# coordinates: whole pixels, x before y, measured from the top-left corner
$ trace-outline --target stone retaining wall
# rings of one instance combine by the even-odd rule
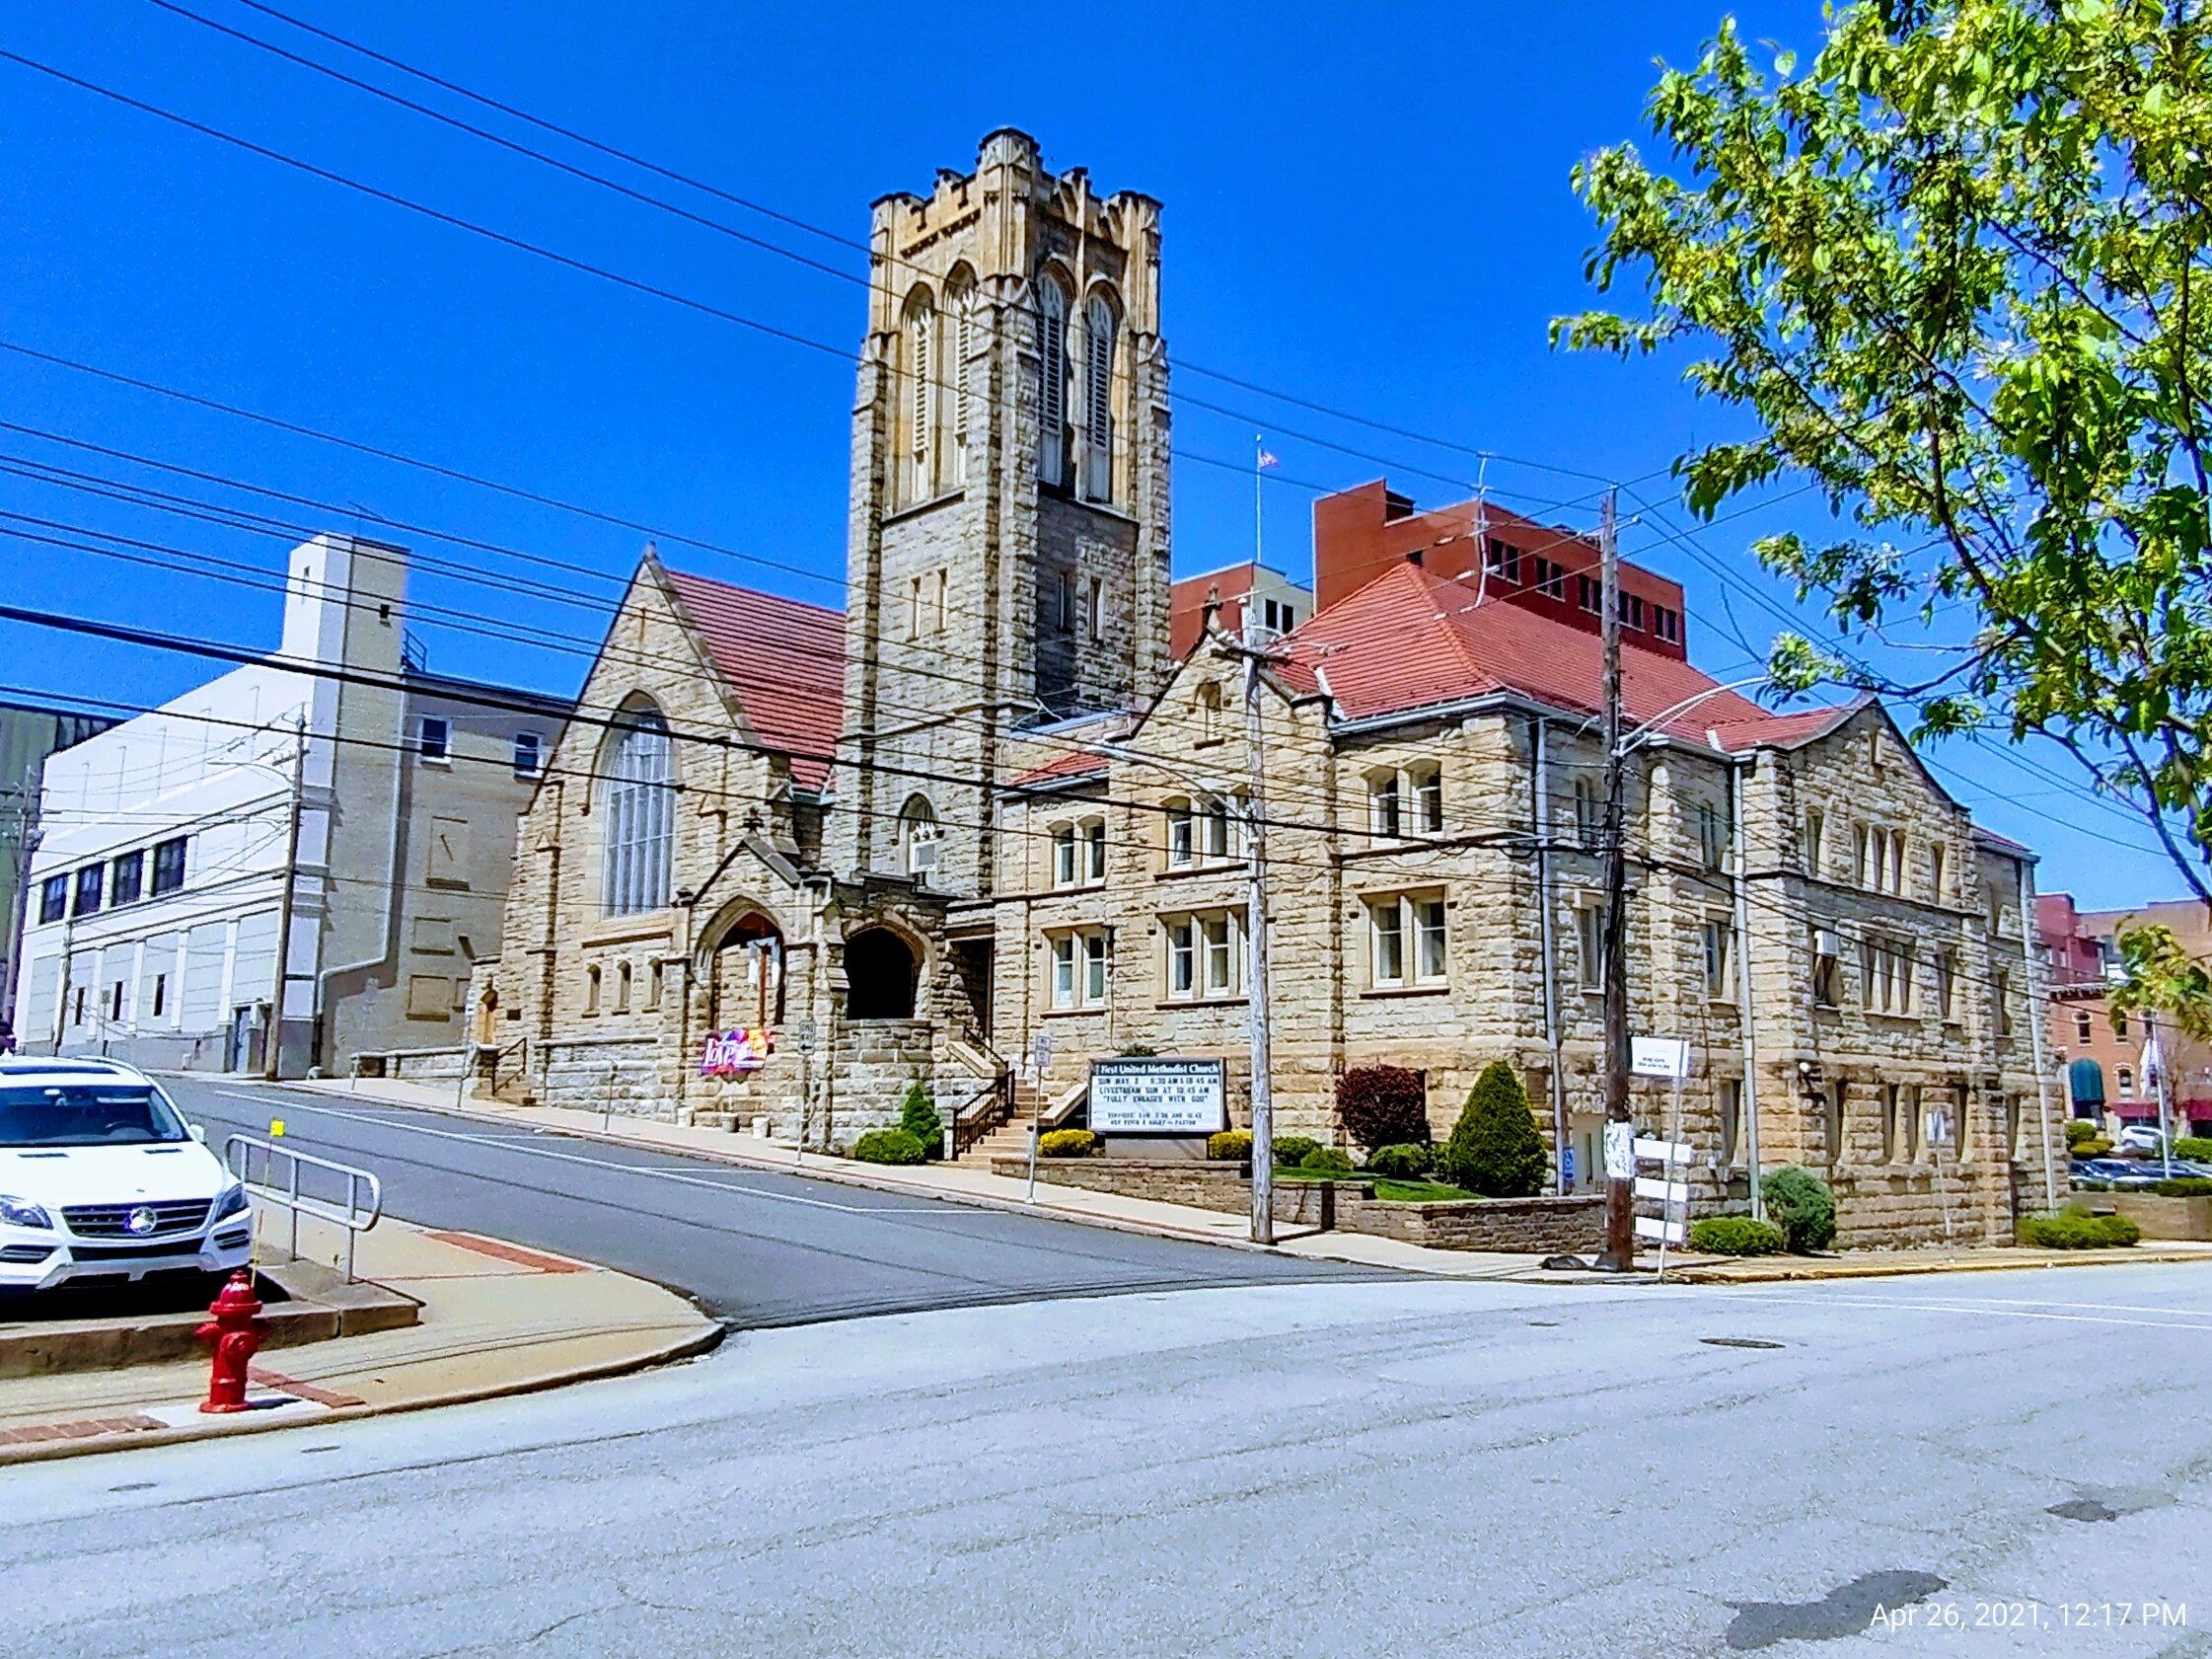
[[[2109,1211],[2135,1221],[2148,1240],[2212,1242],[2212,1196],[2180,1197],[2138,1192],[2091,1192],[2076,1195],[2075,1200],[2098,1212]]]
[[[1558,1253],[1594,1249],[1601,1242],[1603,1199],[1600,1195],[1406,1203],[1376,1201],[1366,1180],[1277,1182],[1273,1210],[1278,1221],[1377,1235],[1428,1247],[1518,1253]],[[1038,1177],[1058,1184],[1229,1213],[1246,1213],[1250,1207],[1249,1167],[1222,1162],[1161,1161],[1098,1157],[1083,1159],[1039,1159]],[[993,1173],[1019,1179],[1027,1173],[1025,1157],[995,1158]]]

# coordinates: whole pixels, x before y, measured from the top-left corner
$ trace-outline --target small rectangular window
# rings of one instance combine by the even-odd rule
[[[150,1012],[156,1018],[165,1013],[167,974],[155,974],[150,1001]]]
[[[419,717],[417,731],[417,749],[420,760],[425,763],[444,763],[450,760],[450,721],[443,716],[425,715]]]
[[[1416,900],[1413,907],[1416,936],[1416,977],[1424,983],[1440,983],[1448,977],[1448,953],[1445,903],[1440,899]]]
[[[1823,873],[1823,846],[1825,827],[1825,812],[1819,807],[1806,807],[1805,815],[1804,861],[1807,875],[1818,877]]]
[[[1956,957],[1951,950],[1942,950],[1935,955],[1935,969],[1939,1016],[1947,1021],[1953,1020],[1955,1017]],[[2082,1040],[2088,1040],[2086,1030]]]
[[[1094,642],[1103,640],[1105,629],[1105,590],[1103,578],[1092,577],[1088,583],[1086,610],[1088,639]]]
[[[1176,801],[1169,806],[1167,860],[1170,867],[1187,866],[1193,862],[1195,850],[1193,809],[1187,801]]]
[[[1576,837],[1582,848],[1590,849],[1596,846],[1602,817],[1597,785],[1589,779],[1578,778],[1574,786],[1574,810]]]
[[[1646,627],[1644,598],[1637,595],[1622,595],[1621,600],[1623,627],[1641,631]]]
[[[1492,538],[1486,547],[1486,570],[1489,575],[1516,585],[1520,578],[1520,552],[1518,548]]]
[[[1707,998],[1715,1000],[1728,1000],[1732,994],[1731,978],[1733,935],[1733,926],[1728,920],[1708,917],[1703,927],[1704,977]]]
[[[69,876],[65,873],[45,877],[40,886],[39,920],[42,924],[62,920],[66,913],[70,882]]]
[[[1108,938],[1102,931],[1083,935],[1084,958],[1084,999],[1091,1006],[1101,1005],[1106,1001],[1108,974]]]
[[[180,889],[184,883],[187,838],[180,837],[156,845],[152,851],[153,866],[151,891],[156,896]]]
[[[1084,874],[1086,880],[1093,883],[1102,881],[1106,878],[1107,851],[1106,825],[1102,820],[1090,820],[1083,825]]]
[[[1372,983],[1381,986],[1403,985],[1405,978],[1404,943],[1400,903],[1395,898],[1371,906]]]
[[[1186,918],[1171,923],[1168,928],[1168,991],[1170,996],[1188,996],[1194,991],[1196,982],[1196,966],[1193,923]]]
[[[1059,576],[1057,630],[1063,634],[1073,634],[1076,624],[1077,602],[1077,576],[1072,570],[1064,570]]]
[[[116,857],[111,864],[110,887],[110,906],[119,906],[136,901],[141,895],[144,871],[144,855],[142,851],[133,851]]]
[[[1206,917],[1202,923],[1205,956],[1205,986],[1209,995],[1227,995],[1233,990],[1234,978],[1231,932],[1228,917],[1223,914]]]
[[[102,908],[106,870],[106,866],[96,865],[79,870],[76,875],[72,912],[73,916],[86,916],[98,913]]]
[[[542,739],[536,732],[522,732],[514,735],[512,751],[512,765],[514,776],[522,780],[534,780],[541,775],[543,766]]]
[[[1602,983],[1603,949],[1603,910],[1599,905],[1589,904],[1579,908],[1576,913],[1578,934],[1578,969],[1580,988],[1585,991],[1598,991]]]
[[[1054,1008],[1065,1009],[1075,1005],[1076,941],[1073,935],[1059,935],[1052,940],[1053,965],[1052,998]]]
[[[1371,780],[1369,785],[1370,830],[1376,836],[1395,838],[1401,834],[1399,782],[1395,772]]]
[[[1076,863],[1075,829],[1071,824],[1055,825],[1052,833],[1053,867],[1053,884],[1057,887],[1072,886],[1075,882]]]
[[[1415,785],[1417,828],[1421,834],[1442,834],[1444,821],[1440,772],[1433,769],[1417,775]]]
[[[1581,610],[1592,614],[1600,614],[1602,607],[1602,586],[1599,580],[1586,574],[1578,575],[1578,603]]]

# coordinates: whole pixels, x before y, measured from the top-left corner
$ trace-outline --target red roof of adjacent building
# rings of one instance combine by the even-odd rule
[[[1411,564],[1399,564],[1336,604],[1320,610],[1285,641],[1285,675],[1300,688],[1319,689],[1323,680],[1341,715],[1354,719],[1413,712],[1496,693],[1515,693],[1554,708],[1599,713],[1603,702],[1601,639],[1507,598],[1476,604],[1472,586]],[[1623,641],[1623,704],[1632,721],[1649,720],[1703,695],[1704,700],[1663,721],[1661,731],[1697,742],[1716,730],[1728,748],[1805,739],[1850,712],[1834,708],[1777,716],[1680,659]]]
[[[820,790],[827,779],[841,726],[844,690],[844,613],[688,573],[666,570],[666,580],[737,701],[754,737],[765,747],[789,755],[793,783],[808,790]]]

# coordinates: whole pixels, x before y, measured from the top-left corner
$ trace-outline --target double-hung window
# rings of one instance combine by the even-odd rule
[[[1175,799],[1167,803],[1167,864],[1171,868],[1190,866],[1195,860],[1195,824],[1192,804],[1186,799]]]
[[[144,851],[133,851],[118,856],[112,861],[110,881],[110,902],[111,906],[119,906],[137,901],[142,893],[144,872]]]
[[[71,878],[64,873],[45,877],[40,885],[39,922],[43,924],[62,920],[66,913]]]
[[[1235,931],[1227,912],[1216,912],[1201,918],[1200,924],[1204,952],[1204,982],[1206,994],[1210,996],[1224,996],[1233,994],[1236,984],[1234,938]]]
[[[98,913],[102,909],[106,871],[106,865],[93,865],[76,872],[72,915],[87,916]]]
[[[1051,935],[1052,967],[1051,1002],[1055,1010],[1102,1008],[1107,999],[1110,960],[1109,936],[1104,928],[1086,928]]]
[[[1196,993],[1197,971],[1194,920],[1185,916],[1171,921],[1166,928],[1168,946],[1167,975],[1167,992],[1170,998],[1190,997]]]
[[[1076,831],[1073,825],[1064,823],[1054,826],[1052,833],[1053,886],[1062,888],[1073,886],[1076,880],[1077,860]]]
[[[1093,884],[1103,882],[1106,876],[1106,859],[1107,851],[1106,828],[1104,819],[1089,819],[1081,825],[1082,859],[1082,878],[1086,883]]]
[[[1370,983],[1381,990],[1443,985],[1448,977],[1448,949],[1445,902],[1437,894],[1395,895],[1369,900]]]
[[[1712,917],[1703,923],[1703,962],[1706,996],[1713,1000],[1727,1000],[1732,996],[1731,975],[1733,933],[1732,922],[1724,918]]]
[[[152,893],[157,896],[182,888],[184,880],[187,838],[180,837],[156,845],[152,850]]]

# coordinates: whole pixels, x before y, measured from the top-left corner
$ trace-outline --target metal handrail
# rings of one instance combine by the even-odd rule
[[[344,1235],[343,1269],[346,1282],[354,1281],[356,1236],[373,1228],[381,1216],[381,1182],[373,1171],[283,1147],[272,1140],[238,1132],[226,1140],[225,1164],[240,1182],[261,1194],[267,1201],[285,1207],[290,1215],[290,1255],[298,1258],[300,1217],[304,1212],[338,1227]],[[343,1205],[300,1192],[300,1170],[305,1165],[345,1177],[346,1195]],[[261,1181],[252,1179],[253,1152],[261,1153]],[[274,1177],[278,1159],[284,1162],[284,1181],[280,1189]],[[365,1183],[367,1203],[359,1201]]]

